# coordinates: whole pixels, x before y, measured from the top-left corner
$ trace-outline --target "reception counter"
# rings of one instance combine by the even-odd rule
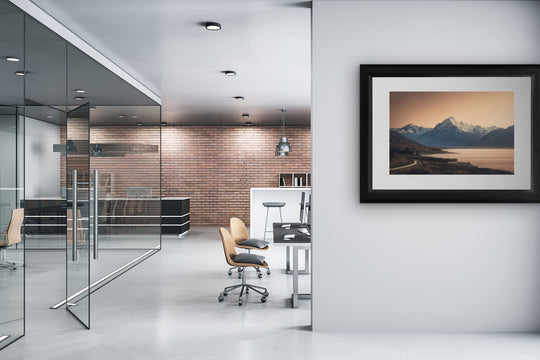
[[[261,204],[264,202],[282,202],[287,203],[282,209],[283,222],[299,222],[300,218],[300,209],[301,193],[305,192],[307,201],[311,192],[311,188],[250,188],[250,238],[263,238],[266,214],[266,208]],[[281,222],[278,208],[270,208],[268,215],[268,222],[267,226],[270,231],[274,222]],[[272,233],[267,233],[266,238],[271,240]]]

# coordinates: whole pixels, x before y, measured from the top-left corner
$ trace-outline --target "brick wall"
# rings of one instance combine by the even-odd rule
[[[198,126],[191,127],[165,126],[162,130],[162,197],[191,196],[191,226],[226,226],[231,216],[238,216],[249,225],[250,187],[277,187],[279,172],[311,172],[311,142],[310,127],[287,127],[285,133],[292,147],[292,151],[288,157],[276,157],[273,153],[281,135],[280,127],[262,127]],[[155,176],[159,171],[159,153],[131,152],[122,157],[91,157],[92,167],[97,166],[101,173],[109,172],[114,174],[114,188],[113,197],[124,197],[126,187],[145,186],[151,187],[155,190],[159,188],[159,179]],[[92,127],[91,132],[91,143],[110,144],[126,144],[159,145],[159,129],[155,127]],[[62,180],[65,174],[65,158],[62,158]],[[65,127],[61,132],[61,140],[65,143]]]
[[[191,196],[191,218],[192,226],[228,226],[229,218],[236,215],[249,225],[250,187],[277,187],[279,172],[311,172],[311,142],[310,127],[287,127],[285,133],[292,147],[292,151],[288,157],[276,157],[273,153],[281,135],[280,127],[227,127],[223,126],[173,127],[163,127],[162,160],[163,167],[162,180],[162,196]]]

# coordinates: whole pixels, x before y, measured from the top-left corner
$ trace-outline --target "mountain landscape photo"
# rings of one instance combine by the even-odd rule
[[[390,174],[514,174],[514,135],[513,112],[513,93],[499,92],[486,93],[482,92],[390,92]],[[448,113],[452,110],[456,110],[457,115]],[[469,121],[464,121],[462,117]]]

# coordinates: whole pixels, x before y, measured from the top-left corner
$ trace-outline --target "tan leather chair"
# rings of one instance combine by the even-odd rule
[[[226,260],[229,265],[242,268],[251,267],[257,267],[268,268],[268,263],[261,260],[259,255],[243,253],[244,254],[237,254],[235,247],[235,243],[231,235],[225,228],[221,227],[219,230],[223,245]],[[242,297],[245,289],[246,295],[251,289],[261,295],[261,302],[265,302],[269,294],[266,288],[249,284],[246,283],[245,275],[245,271],[241,271],[242,284],[225,287],[218,297],[219,302],[222,302],[229,292],[238,288],[241,288],[238,303],[238,305],[242,305],[243,301]]]
[[[234,246],[238,248],[247,249],[249,254],[253,250],[257,250],[264,251],[269,250],[269,244],[267,241],[258,239],[250,239],[247,229],[243,221],[238,218],[234,217],[230,219],[230,232],[235,244]],[[261,278],[262,274],[259,267],[255,267],[258,277]],[[228,275],[232,275],[232,271],[235,267],[229,269]],[[270,269],[267,269],[267,274],[270,275],[271,273]],[[242,268],[238,268],[239,272],[241,272]],[[240,273],[239,276],[240,279]]]
[[[5,259],[6,251],[7,247],[9,247],[21,242],[21,227],[24,220],[24,211],[23,207],[18,209],[13,209],[9,225],[6,231],[2,233],[2,238],[0,241],[0,267],[8,268],[14,270],[16,269],[16,263],[12,262],[7,262]]]

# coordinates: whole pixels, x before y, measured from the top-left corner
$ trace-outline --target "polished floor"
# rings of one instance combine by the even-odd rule
[[[282,271],[285,265],[284,248],[274,248],[266,254],[273,271],[272,275],[258,279],[250,272],[249,282],[269,287],[270,296],[265,304],[251,294],[245,306],[238,307],[233,294],[223,303],[217,302],[217,295],[222,287],[236,283],[238,279],[228,277],[217,229],[196,228],[183,238],[167,237],[163,239],[163,250],[93,294],[91,299],[92,311],[92,330],[86,330],[64,309],[50,311],[49,306],[63,296],[64,266],[64,253],[56,251],[29,251],[27,255],[27,333],[25,337],[0,352],[0,359],[97,359],[101,360],[116,359],[239,359],[318,359],[431,360],[435,359],[486,360],[536,360],[540,358],[540,334],[415,334],[323,333],[310,331],[310,301],[302,301],[298,309],[291,309],[288,298],[293,280]],[[309,276],[302,276],[301,291],[309,290]]]

